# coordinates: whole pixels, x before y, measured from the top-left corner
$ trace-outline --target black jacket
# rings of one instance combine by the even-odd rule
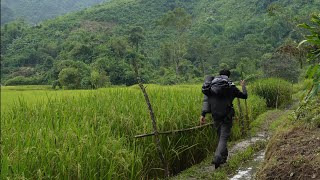
[[[229,113],[233,109],[233,105],[232,103],[235,97],[236,98],[247,99],[248,95],[245,86],[241,88],[243,92],[242,92],[235,86],[227,76],[221,75],[223,76],[218,76],[220,77],[228,80],[231,84],[228,94],[226,97],[222,97],[210,96],[204,95],[204,97],[202,109],[202,116],[205,116],[206,113],[212,113],[212,115],[222,117]],[[211,81],[215,78],[212,76],[208,76],[205,81]]]

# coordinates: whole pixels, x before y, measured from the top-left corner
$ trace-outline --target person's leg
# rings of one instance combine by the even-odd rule
[[[214,120],[214,131],[216,132],[217,136],[218,143],[219,145],[219,141],[221,133],[221,127],[222,121],[217,119],[218,118],[213,118]],[[215,155],[214,153],[213,158],[212,164],[215,164]],[[217,148],[216,149],[217,151]]]
[[[227,143],[229,136],[230,138],[231,129],[232,125],[231,127],[230,123],[223,123],[225,122],[221,123],[220,130],[219,142],[215,152],[215,156],[214,163],[217,169],[220,165],[221,164],[225,162],[228,155],[227,144]]]
[[[215,127],[217,132],[217,136],[219,140],[221,133],[221,123],[222,125],[221,121],[215,121]]]
[[[228,156],[228,150],[226,147],[226,152],[225,150],[222,154],[222,158],[221,163],[222,164],[226,163]]]

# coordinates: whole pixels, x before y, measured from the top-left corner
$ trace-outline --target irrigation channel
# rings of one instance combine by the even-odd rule
[[[236,174],[228,179],[232,180],[250,180],[255,178],[255,175],[260,165],[263,161],[265,156],[265,149],[254,154],[253,159],[245,163],[238,169]],[[255,137],[248,139],[250,140],[245,140],[235,145],[231,151],[231,156],[236,153],[244,149],[245,149],[259,141],[263,141],[267,142],[269,139],[271,134],[269,133],[267,129],[263,129],[263,131],[259,133]]]
[[[231,180],[249,180],[254,179],[255,175],[258,170],[258,168],[263,161],[265,156],[265,150],[263,150],[256,154],[255,153],[254,159],[244,164],[237,172],[238,173],[229,179]]]

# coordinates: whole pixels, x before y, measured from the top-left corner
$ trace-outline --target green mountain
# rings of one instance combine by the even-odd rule
[[[12,21],[19,18],[22,18],[31,23],[35,24],[47,19],[53,18],[57,16],[65,14],[69,12],[78,10],[83,9],[90,6],[101,3],[107,0],[40,0],[42,1],[36,0],[13,0],[15,1],[9,0],[1,0],[1,25]]]
[[[1,27],[1,82],[7,84],[45,84],[69,82],[74,84],[74,88],[87,88],[97,84],[98,80],[104,80],[101,86],[107,81],[112,84],[123,84],[130,85],[136,83],[127,53],[134,51],[134,44],[130,43],[130,36],[134,35],[134,27],[141,27],[143,32],[139,31],[144,40],[140,44],[138,53],[142,55],[141,74],[143,81],[147,83],[159,83],[166,84],[196,82],[202,81],[204,75],[217,72],[220,68],[227,67],[232,69],[235,81],[241,74],[247,78],[265,75],[272,64],[283,57],[273,55],[282,45],[289,44],[291,48],[302,39],[302,30],[295,25],[307,21],[311,12],[319,12],[320,2],[315,0],[271,0],[265,1],[253,0],[236,1],[232,0],[124,0],[115,0],[110,2],[43,22],[36,26],[30,26],[22,21],[13,22]],[[292,63],[290,59],[284,63],[280,64],[281,68],[293,70],[281,76],[291,77],[290,73],[297,74],[298,65]],[[71,76],[80,78],[72,79]],[[280,73],[285,72],[280,69]]]

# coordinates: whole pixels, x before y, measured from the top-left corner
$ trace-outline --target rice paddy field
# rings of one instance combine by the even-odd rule
[[[96,90],[52,90],[46,86],[23,86],[21,87],[1,87],[1,137],[2,141],[1,154],[1,179],[8,179],[90,179],[149,179],[163,176],[162,165],[154,144],[153,137],[147,137],[135,140],[135,135],[153,132],[148,110],[142,94],[138,86],[105,88]],[[150,97],[156,117],[159,131],[167,131],[198,126],[201,111],[203,94],[201,92],[201,85],[191,85],[169,86],[147,85],[147,91]],[[160,142],[166,158],[169,164],[171,174],[175,174],[192,165],[199,162],[213,152],[218,140],[213,127],[208,127],[190,132],[177,133],[160,137]],[[248,101],[249,120],[252,121],[258,115],[266,110],[266,101],[257,96],[250,95]],[[232,131],[232,141],[241,138],[239,123],[240,119],[238,111]]]

